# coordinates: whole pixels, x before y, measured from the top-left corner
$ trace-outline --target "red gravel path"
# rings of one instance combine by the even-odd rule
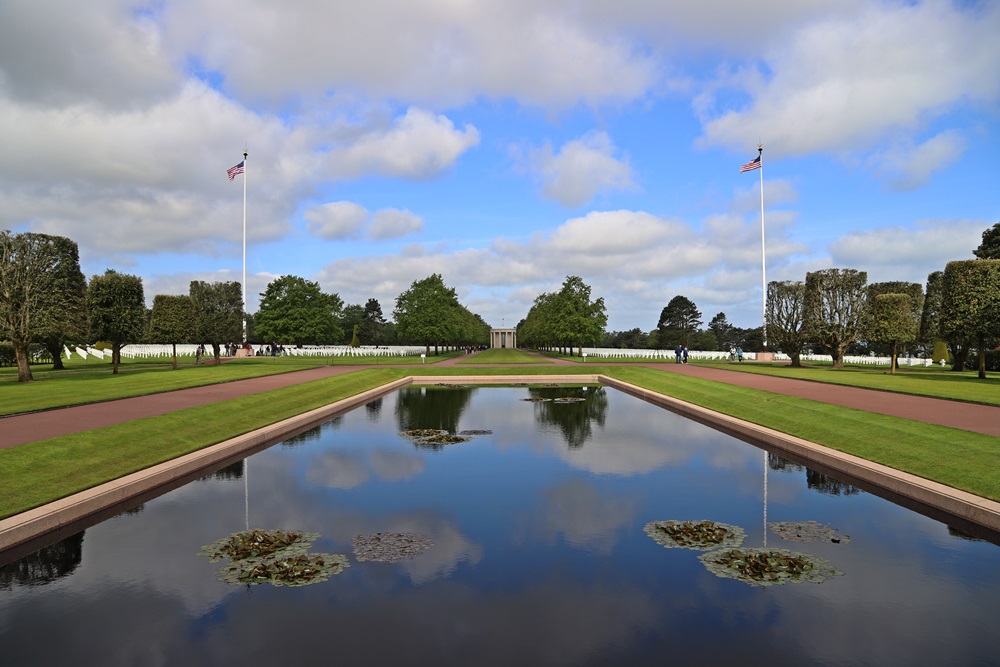
[[[359,370],[359,366],[325,366],[307,370],[151,395],[0,418],[0,448],[8,447],[166,413],[182,409],[231,399],[291,385]],[[1000,408],[975,404],[753,374],[699,366],[694,364],[651,363],[642,365],[661,370],[863,410],[972,431],[1000,437]],[[451,366],[464,358],[460,357],[435,364],[435,366]],[[549,359],[553,366],[578,365],[571,362]],[[464,365],[471,376],[475,374],[476,365]],[[421,367],[411,366],[415,373]]]

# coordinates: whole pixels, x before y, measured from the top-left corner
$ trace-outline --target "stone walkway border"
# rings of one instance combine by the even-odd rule
[[[153,498],[213,469],[227,465],[398,389],[413,384],[478,384],[601,383],[710,426],[756,446],[788,454],[791,458],[847,475],[878,495],[900,497],[916,503],[913,509],[929,515],[925,508],[1000,534],[1000,503],[996,502],[738,419],[724,415],[603,375],[528,375],[470,376],[410,376],[316,409],[43,506],[0,521],[0,561],[5,561],[16,546],[20,557],[34,550],[38,541],[70,534],[106,518],[109,511],[140,497]]]

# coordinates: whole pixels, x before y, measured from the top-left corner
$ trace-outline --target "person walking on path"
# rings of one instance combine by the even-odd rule
[[[683,363],[686,364],[688,363],[688,357],[689,355],[687,346],[685,346],[684,345],[682,354],[683,356]]]
[[[681,360],[683,350],[681,345],[679,343],[675,350],[675,363],[679,364],[682,363],[682,358]]]
[[[738,347],[736,351],[737,357],[739,362],[743,362],[743,351],[741,347]]]

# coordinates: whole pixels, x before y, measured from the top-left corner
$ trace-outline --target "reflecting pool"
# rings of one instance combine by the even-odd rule
[[[534,387],[411,387],[376,401],[0,568],[0,664],[7,665],[589,665],[986,665],[1000,662],[1000,547],[908,509],[610,388]],[[219,572],[236,561],[209,559],[202,548],[248,529],[299,531],[313,535],[300,554],[345,556],[346,566],[309,585],[227,584]],[[718,575],[699,557],[719,551],[672,543],[655,522],[714,522],[743,532],[739,549],[783,549],[830,565],[820,583],[794,580],[765,587]],[[437,428],[466,440],[448,444],[402,432]],[[394,557],[379,548],[402,548]]]

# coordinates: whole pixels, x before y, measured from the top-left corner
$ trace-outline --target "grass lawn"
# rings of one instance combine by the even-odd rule
[[[536,355],[530,354],[520,350],[507,348],[492,348],[466,356],[457,363],[462,364],[549,364],[548,360],[541,358]]]
[[[325,365],[391,366],[402,365],[421,365],[420,356],[402,357],[257,357],[227,361],[218,366],[207,364],[195,366],[190,356],[186,365],[179,365],[175,371],[170,361],[154,360],[128,360],[120,365],[118,375],[112,375],[110,362],[69,362],[64,370],[57,371],[32,369],[35,381],[28,383],[17,383],[15,369],[4,369],[0,377],[0,416],[157,393],[295,371]],[[432,358],[432,363],[449,358],[455,354]]]
[[[834,369],[830,366],[808,366],[794,369],[786,364],[768,364],[728,362],[699,362],[698,364],[722,369],[873,389],[1000,406],[1000,375],[978,380],[976,371],[956,372],[933,368],[912,368],[902,367],[896,374],[889,374],[886,368],[857,367],[849,366],[842,369]]]
[[[217,404],[0,450],[0,519],[308,410],[412,374],[437,376],[469,374],[469,370],[458,367],[438,368],[429,365],[411,368],[372,368]],[[986,497],[1000,501],[1000,450],[994,437],[698,379],[630,365],[614,366],[584,364],[558,368],[559,374],[604,374],[726,414],[737,417]],[[552,365],[517,368],[517,374],[534,375],[552,374]],[[475,367],[475,375],[510,374],[510,367]]]

